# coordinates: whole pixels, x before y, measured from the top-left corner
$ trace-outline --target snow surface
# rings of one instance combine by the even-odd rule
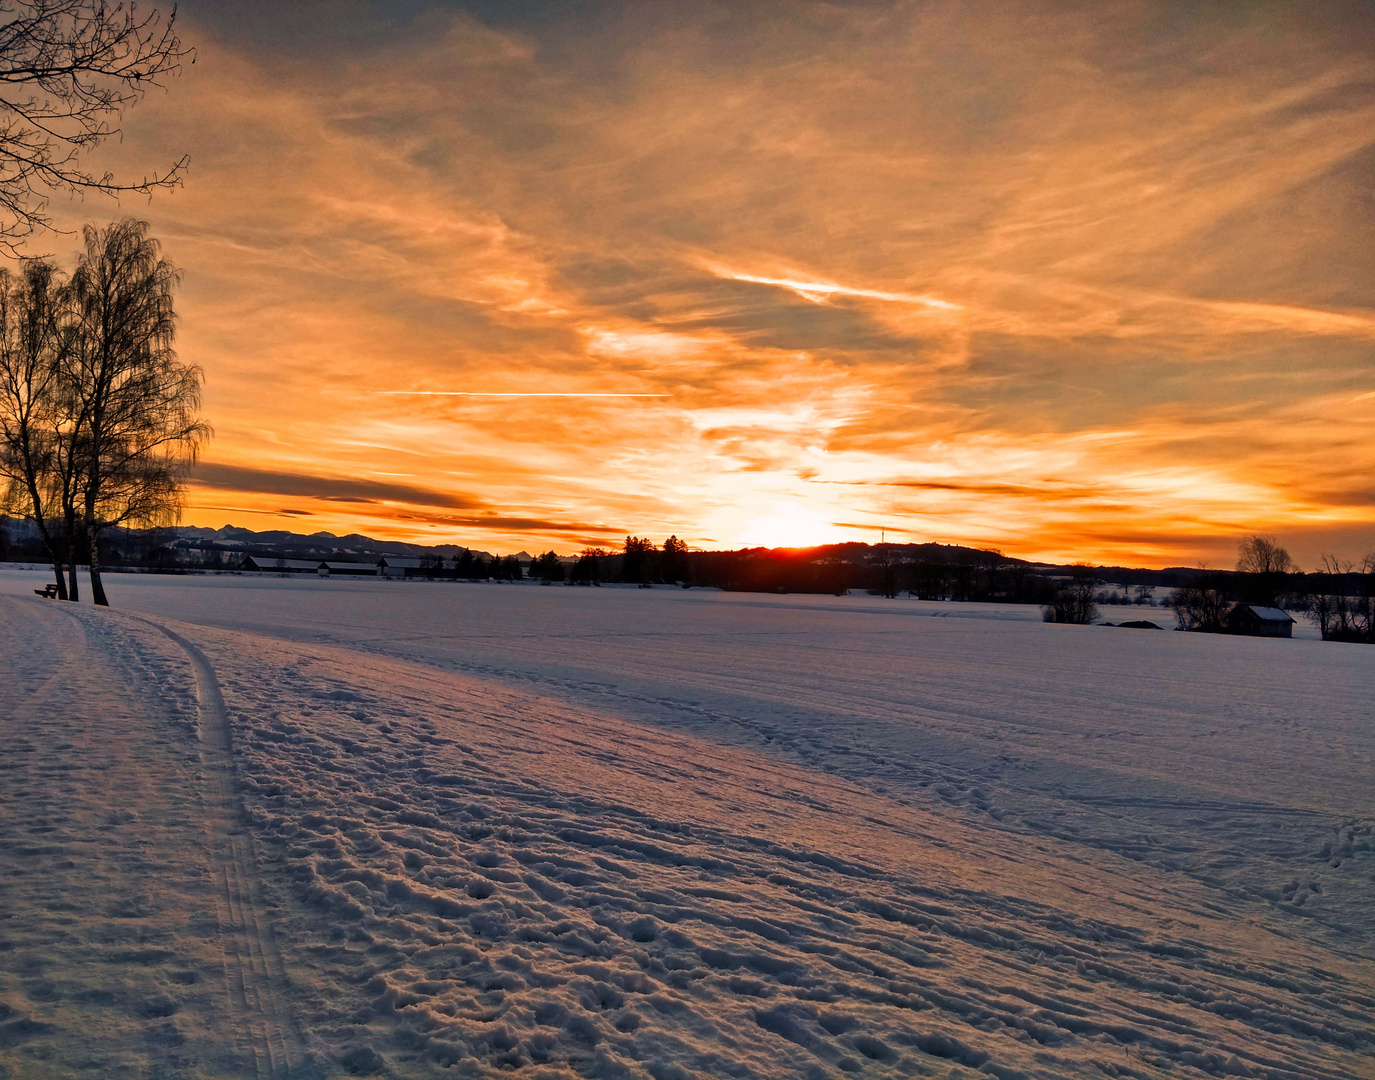
[[[35,572],[0,569],[0,769],[0,1075],[495,1075],[632,1077],[809,1076],[1368,1076],[1375,1039],[1374,654],[1360,646],[1047,625],[1029,608],[668,590],[111,575],[112,612],[34,599]]]

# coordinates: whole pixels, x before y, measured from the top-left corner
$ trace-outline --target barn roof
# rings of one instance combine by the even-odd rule
[[[420,568],[422,565],[422,560],[416,557],[398,556],[394,556],[388,555],[379,560],[379,564],[392,568]]]
[[[1293,622],[1292,617],[1285,611],[1276,607],[1256,605],[1242,605],[1263,621],[1284,622]]]

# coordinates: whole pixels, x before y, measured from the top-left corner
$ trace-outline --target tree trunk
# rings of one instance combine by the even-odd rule
[[[68,598],[74,602],[79,601],[78,576],[79,538],[81,533],[75,508],[71,503],[70,497],[64,495],[64,509],[68,580]]]
[[[110,606],[104,590],[101,578],[97,531],[93,528],[88,528],[89,548],[89,573],[93,602],[97,606]]]
[[[71,554],[70,530],[65,544],[60,544],[50,533],[47,520],[42,512],[43,502],[37,487],[37,472],[28,468],[26,480],[32,511],[32,519],[39,533],[41,541],[53,560],[57,596],[59,600],[76,599],[75,586],[75,578],[72,579],[70,590],[64,586],[62,570],[63,557]]]
[[[64,579],[62,560],[60,556],[54,554],[53,563],[56,583],[57,595],[57,599],[66,601],[68,598],[68,594],[66,585]]]

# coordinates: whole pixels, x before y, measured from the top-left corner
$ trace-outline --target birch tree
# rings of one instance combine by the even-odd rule
[[[0,480],[4,482],[3,503],[6,510],[17,510],[34,524],[53,562],[59,599],[70,596],[62,571],[70,559],[70,534],[63,508],[70,504],[70,473],[62,468],[70,459],[62,446],[66,432],[60,399],[61,353],[66,336],[59,319],[61,283],[55,266],[36,260],[24,263],[18,274],[0,268]]]
[[[101,576],[100,533],[116,525],[170,525],[180,519],[186,473],[211,431],[199,414],[203,375],[198,367],[182,363],[176,355],[173,295],[180,275],[162,255],[145,222],[124,218],[105,229],[85,228],[85,248],[68,287],[75,326],[73,347],[65,354],[63,378],[79,461],[80,531],[89,563],[91,594],[96,605],[108,604]]]

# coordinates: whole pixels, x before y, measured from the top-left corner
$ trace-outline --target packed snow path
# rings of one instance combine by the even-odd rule
[[[227,718],[210,665],[193,645],[171,632],[172,648],[133,624],[65,606],[0,598],[0,650],[7,675],[0,687],[0,935],[0,1076],[207,1076],[283,1078],[305,1057],[286,1010],[284,975],[267,924],[252,846],[236,796]],[[194,666],[194,685],[178,667],[178,646]]]
[[[0,597],[0,632],[11,679],[0,686],[1,799],[0,1062],[13,1075],[253,1075],[252,1049],[238,1033],[289,1010],[300,1023],[299,1059],[284,1022],[272,1067],[317,1074],[687,1077],[752,1076],[1169,1076],[1342,1077],[1369,1075],[1375,996],[1368,958],[1337,947],[1286,898],[1267,905],[1125,855],[1002,822],[968,801],[889,796],[778,756],[708,741],[494,681],[348,649],[161,622],[190,649],[130,615]],[[216,914],[227,893],[213,836],[233,836],[235,813],[248,827],[232,871],[276,928],[281,964],[264,938],[254,980],[266,993],[250,1007],[228,991],[223,974],[255,946],[235,941],[253,919]],[[205,706],[217,675],[230,727],[235,790],[217,789],[215,753],[197,738],[196,676]],[[1362,831],[1344,863],[1370,875]]]

